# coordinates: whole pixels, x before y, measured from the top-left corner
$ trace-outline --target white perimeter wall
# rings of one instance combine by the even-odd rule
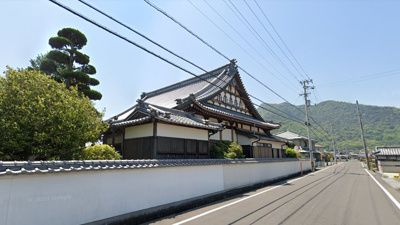
[[[199,166],[160,168],[131,169],[90,171],[23,175],[12,175],[0,176],[0,225],[23,225],[40,224],[44,225],[75,224],[90,222],[165,204],[213,193],[267,181],[300,172],[301,167],[305,170],[310,170],[310,163],[306,161],[284,161],[280,162],[252,163]]]

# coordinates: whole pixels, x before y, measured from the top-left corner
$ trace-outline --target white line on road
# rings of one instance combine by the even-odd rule
[[[383,191],[395,205],[400,211],[400,204],[390,193],[390,192],[385,189],[375,178],[367,169],[364,169],[375,182]]]
[[[238,203],[257,196],[275,189],[279,187],[286,185],[284,184],[280,184],[282,185],[275,186],[271,188],[265,190],[246,197],[240,199],[222,206],[216,208],[197,215],[181,221],[173,224],[174,225],[180,225],[191,221],[209,214],[222,209]],[[326,169],[331,168],[333,167],[327,167],[325,168],[320,170],[316,172],[311,173],[305,176],[289,180],[285,183],[291,183],[304,178],[311,175],[316,174],[325,170]]]

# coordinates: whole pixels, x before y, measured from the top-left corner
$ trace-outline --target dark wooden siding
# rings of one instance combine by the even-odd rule
[[[209,145],[208,141],[188,139],[173,138],[167,137],[143,137],[145,138],[126,139],[124,142],[123,158],[128,159],[148,159],[157,158],[161,159],[176,158],[209,158]],[[156,155],[152,154],[153,150],[154,143],[156,143],[157,148]]]
[[[140,138],[128,139],[124,140],[124,144],[123,155],[122,155],[124,159],[150,159],[155,157],[153,155],[152,157],[153,142],[154,138],[152,137],[142,137],[144,138]]]
[[[165,137],[157,137],[158,142],[157,157],[161,159],[176,158],[209,158],[209,152],[208,141],[197,140],[191,139],[185,139]]]

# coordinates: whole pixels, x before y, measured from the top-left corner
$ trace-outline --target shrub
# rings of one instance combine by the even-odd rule
[[[211,147],[210,152],[211,158],[232,158],[230,159],[238,158],[242,158],[244,157],[242,147],[238,144],[236,142],[224,141],[218,141]]]
[[[216,143],[211,146],[210,153],[211,158],[217,158],[221,159],[224,158],[224,153],[228,151],[227,150],[229,146],[230,142],[228,141],[217,141]]]
[[[241,145],[235,142],[231,142],[228,147],[227,152],[224,154],[225,158],[232,158],[230,159],[239,158],[244,158],[243,151]]]
[[[83,150],[81,159],[86,160],[117,160],[122,158],[120,154],[115,150],[115,148],[109,145],[105,144],[97,144],[87,147]]]
[[[291,148],[286,148],[285,151],[285,155],[289,158],[299,158],[299,153],[295,150]]]

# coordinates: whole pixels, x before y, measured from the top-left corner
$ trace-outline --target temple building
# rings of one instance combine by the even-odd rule
[[[270,131],[279,128],[280,124],[264,120],[252,103],[242,81],[234,61],[232,59],[231,63],[206,73],[148,93],[143,93],[137,103],[123,112],[107,120],[110,125],[109,130],[103,135],[103,142],[115,146],[125,159],[149,159],[154,158],[158,159],[173,158],[210,158],[210,146],[218,140],[224,140],[237,142],[242,146],[246,157],[263,158],[284,158],[283,149],[286,143],[284,139],[271,135]]]

